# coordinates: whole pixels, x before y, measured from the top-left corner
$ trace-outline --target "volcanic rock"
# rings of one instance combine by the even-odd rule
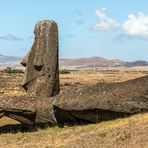
[[[56,22],[47,20],[44,20],[37,23],[34,30],[35,38],[34,42],[29,52],[24,58],[21,63],[22,65],[26,67],[26,69],[23,84],[23,88],[28,92],[26,93],[30,96],[45,97],[49,97],[54,96],[58,94],[60,90],[59,85],[59,77],[58,56],[58,30]]]

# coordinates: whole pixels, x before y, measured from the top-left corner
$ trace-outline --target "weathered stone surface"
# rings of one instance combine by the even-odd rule
[[[60,89],[59,86],[59,77],[58,56],[58,30],[57,25],[54,21],[44,20],[37,23],[34,30],[35,37],[34,42],[29,52],[24,58],[21,63],[22,65],[26,67],[25,75],[22,87],[28,92],[26,93],[30,96],[35,96],[40,97],[38,96],[45,97],[50,97],[59,94]]]
[[[144,76],[139,78],[130,80],[128,81],[116,83],[109,83],[111,84],[104,83],[100,83],[94,86],[89,86],[82,89],[76,88],[64,91],[59,94],[61,95],[55,96],[55,98],[54,105],[62,109],[67,110],[81,110],[96,109],[111,110],[116,112],[133,113],[139,112],[141,111],[148,110],[148,76]]]
[[[48,98],[23,97],[21,98],[16,97],[12,98],[0,97],[0,117],[4,116],[8,116],[19,121],[23,123],[30,124],[47,124],[47,123],[64,125],[65,124],[88,123],[95,123],[100,121],[113,119],[130,115],[137,113],[146,112],[148,111],[148,76],[147,76],[119,83],[103,84],[99,84],[95,86],[91,86],[81,89],[75,88],[70,90],[66,90],[66,91],[54,97]]]
[[[53,104],[56,112],[59,112],[55,114],[55,115],[59,123],[63,124],[66,122],[73,122],[75,118],[77,122],[83,121],[90,122],[98,122],[103,120],[107,120],[114,119],[118,117],[122,117],[137,113],[143,112],[147,112],[148,110],[148,76],[147,76],[135,79],[124,82],[119,83],[103,84],[99,84],[95,86],[91,86],[80,89],[76,88],[63,92],[59,95],[55,97],[54,102]]]
[[[43,124],[52,123],[52,124],[56,123],[56,120],[54,116],[53,103],[53,98],[45,98],[29,97],[23,96],[21,97],[0,97],[0,118],[4,116],[7,116],[20,122],[26,124]]]

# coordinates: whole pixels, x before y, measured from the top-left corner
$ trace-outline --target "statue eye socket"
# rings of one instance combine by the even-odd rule
[[[37,65],[34,66],[37,71],[41,71],[41,70],[43,66],[35,66]]]

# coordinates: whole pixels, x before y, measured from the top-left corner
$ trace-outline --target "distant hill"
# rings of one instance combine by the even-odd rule
[[[124,66],[128,67],[141,66],[148,66],[148,62],[146,61],[136,61],[132,62],[125,62]]]
[[[114,67],[123,66],[127,67],[142,66],[148,66],[148,62],[146,61],[139,61],[129,62],[125,62],[121,60],[115,59],[111,60],[100,57],[92,57],[88,58],[81,58],[65,59],[60,59],[59,64],[60,64],[60,68],[75,67],[88,67],[90,68],[95,66],[96,67]],[[9,56],[1,55],[0,56],[0,68],[9,67],[18,67],[22,66],[20,64],[20,60],[21,62],[22,57]]]
[[[20,66],[21,57],[8,56],[0,55],[0,67],[6,67],[10,66],[11,67],[16,67]]]
[[[89,66],[104,67],[108,67],[112,66],[111,67],[123,65],[124,63],[123,61],[116,59],[118,60],[110,60],[100,57],[91,57],[89,58],[82,58],[66,59],[60,59],[60,65],[61,67],[66,66],[64,67],[68,66],[66,67],[71,66],[86,66],[91,67]]]

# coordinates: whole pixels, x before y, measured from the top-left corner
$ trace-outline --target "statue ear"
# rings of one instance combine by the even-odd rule
[[[34,66],[36,70],[40,71],[42,68],[44,64],[43,63],[43,55],[39,53],[36,53],[34,59]]]
[[[21,62],[21,63],[25,68],[27,66],[28,60],[28,55],[30,54],[27,54],[23,59]]]

